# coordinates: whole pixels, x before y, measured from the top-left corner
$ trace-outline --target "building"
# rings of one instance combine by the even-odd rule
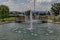
[[[24,22],[25,21],[25,17],[24,13],[15,11],[11,11],[13,12],[10,12],[9,16],[12,17],[16,17],[15,20],[16,21]]]
[[[15,22],[16,21],[25,22],[26,21],[30,21],[30,12],[19,12],[13,11],[15,12],[11,12],[10,15],[11,16],[17,17],[16,18]],[[33,20],[38,20],[47,21],[48,20],[48,16],[51,14],[48,12],[41,11],[43,12],[38,11],[36,12],[32,12],[32,16]]]

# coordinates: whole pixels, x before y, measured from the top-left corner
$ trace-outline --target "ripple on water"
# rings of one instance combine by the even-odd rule
[[[2,40],[6,40],[8,38],[1,38]]]
[[[23,40],[25,40],[24,38]]]
[[[34,35],[34,33],[31,33],[31,35]]]
[[[25,30],[24,34],[27,33]]]
[[[14,31],[17,32],[19,31]]]
[[[15,28],[15,29],[12,30],[14,31],[18,29],[19,28]]]
[[[53,31],[51,30],[49,30],[49,33],[53,33]]]
[[[24,27],[19,27],[22,28]]]
[[[38,34],[34,34],[34,36],[38,36]]]
[[[27,30],[25,28],[22,30]]]
[[[21,31],[18,31],[18,33],[21,33]]]
[[[44,35],[48,36],[50,34],[47,33]]]
[[[19,26],[17,25],[16,26],[14,25],[13,26],[15,26],[14,28],[16,28],[16,29],[14,29],[14,31],[12,32],[10,31],[8,34],[10,33],[11,34],[15,35],[16,34],[17,35],[18,34],[18,35],[21,35],[20,37],[17,38],[20,38],[21,37],[21,39],[24,33],[24,37],[28,38],[29,36],[33,36],[33,39],[34,37],[37,37],[38,40],[40,40],[40,39],[38,39],[38,37],[41,37],[41,40],[43,40],[43,37],[46,38],[46,40],[48,40],[48,38],[50,38],[50,37],[53,38],[54,37],[54,39],[51,39],[51,40],[54,40],[56,37],[53,36],[57,36],[56,34],[54,34],[54,32],[56,33],[54,28],[56,27],[54,26],[53,23],[51,27],[51,24],[48,24],[48,28],[47,28],[47,24],[44,25],[43,23],[42,25],[39,24],[36,26],[36,29],[33,29],[34,31],[27,30],[25,27],[23,27],[22,26],[20,27],[20,23]],[[13,39],[14,36],[13,35],[11,39]],[[26,40],[26,39],[22,39],[22,40]],[[8,25],[8,28],[10,25]],[[15,27],[17,26],[18,28]],[[39,27],[37,27],[38,25]],[[51,33],[53,33],[52,35]],[[21,34],[18,33],[21,33]],[[11,36],[11,35],[8,35]],[[60,38],[58,37],[58,38]],[[5,39],[5,40],[7,40]],[[27,25],[27,24],[26,24]],[[5,26],[6,26],[6,25]],[[25,26],[25,25],[24,25]],[[46,26],[45,26],[46,25]],[[60,26],[59,26],[60,27]],[[12,28],[13,28],[13,27]],[[7,29],[7,28],[6,28]],[[60,29],[59,29],[60,30]],[[14,33],[13,32],[14,32]],[[16,33],[15,32],[16,32]],[[15,33],[15,34],[14,33]],[[22,35],[21,35],[22,34]],[[41,34],[42,34],[42,35]],[[59,34],[60,35],[60,34]],[[46,36],[47,35],[47,36]],[[8,37],[9,38],[9,37]],[[2,39],[3,40],[3,39]],[[45,39],[44,40],[45,40]],[[50,40],[50,39],[49,40]]]

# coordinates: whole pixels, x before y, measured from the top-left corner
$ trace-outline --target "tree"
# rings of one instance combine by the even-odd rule
[[[0,5],[0,18],[5,19],[3,18],[9,17],[9,10],[8,6],[2,5]]]
[[[60,11],[60,3],[56,3],[52,4],[51,10],[52,12],[55,16],[59,15]]]
[[[27,16],[28,15],[29,17],[30,13],[30,10],[29,10],[25,12]]]
[[[49,11],[48,10],[48,15],[51,15]]]

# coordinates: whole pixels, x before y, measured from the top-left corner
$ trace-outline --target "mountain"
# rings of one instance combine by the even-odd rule
[[[32,11],[33,14],[37,14],[46,15],[50,15],[50,12],[48,11]]]

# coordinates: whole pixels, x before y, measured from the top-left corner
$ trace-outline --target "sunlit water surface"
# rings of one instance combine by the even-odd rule
[[[0,40],[60,40],[60,25],[56,24],[48,23],[42,23],[44,24],[38,23],[33,23],[33,29],[31,30],[26,29],[30,27],[30,24],[28,23],[10,23],[8,24],[0,25]]]

